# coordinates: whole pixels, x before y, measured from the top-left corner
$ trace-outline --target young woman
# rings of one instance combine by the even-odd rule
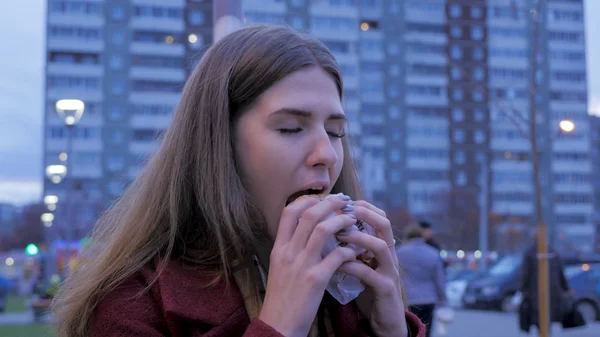
[[[334,56],[322,43],[287,28],[260,25],[241,29],[225,37],[208,50],[186,84],[172,122],[162,141],[162,145],[144,171],[99,223],[93,235],[93,245],[77,270],[67,279],[54,305],[59,337],[92,336],[257,336],[382,336],[424,336],[424,328],[415,316],[405,312],[390,224],[383,211],[360,199],[360,189],[345,132],[346,121],[342,103],[342,78]],[[356,300],[341,306],[324,290],[336,270],[359,278],[367,288]],[[356,261],[354,249],[340,246],[324,258],[320,255],[327,238],[354,224],[358,218],[376,229],[376,237],[357,231],[337,236],[340,241],[360,246],[371,252],[374,257],[370,265]],[[325,198],[302,198],[287,205],[295,196],[309,193],[335,194]]]

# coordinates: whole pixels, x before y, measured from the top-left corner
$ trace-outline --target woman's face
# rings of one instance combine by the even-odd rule
[[[318,190],[322,193],[329,193],[341,173],[343,161],[343,149],[341,137],[345,135],[345,116],[334,79],[318,67],[311,67],[295,72],[278,82],[263,93],[251,108],[242,115],[236,125],[235,136],[235,150],[244,186],[256,200],[267,222],[268,233],[273,240],[277,232],[280,215],[289,198],[310,189]]]

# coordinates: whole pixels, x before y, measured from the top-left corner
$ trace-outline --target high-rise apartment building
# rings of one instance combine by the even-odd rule
[[[536,0],[241,0],[244,24],[261,23],[286,24],[320,38],[335,52],[345,77],[345,101],[351,132],[359,146],[357,153],[368,198],[388,210],[404,208],[418,216],[438,219],[441,228],[453,218],[462,216],[455,210],[478,208],[477,197],[481,192],[480,165],[487,166],[488,212],[518,216],[526,222],[535,223],[530,144],[520,133],[509,116],[528,118],[534,21],[529,13]],[[74,202],[81,203],[80,222],[93,220],[96,204],[103,206],[121,194],[125,185],[137,176],[147,156],[157,147],[156,135],[166,128],[183,83],[201,53],[212,41],[212,1],[166,0],[91,1],[51,0],[48,6],[47,70],[45,164],[59,163],[59,153],[65,150],[65,131],[54,111],[54,103],[60,98],[78,98],[87,102],[86,112],[75,132],[72,174],[81,187]],[[587,250],[591,248],[593,197],[591,186],[590,138],[586,108],[587,104],[583,7],[582,0],[545,0],[538,43],[537,98],[544,212],[550,228],[563,232]],[[560,133],[558,124],[561,119],[571,119],[577,127],[569,134]],[[63,185],[45,181],[46,194],[64,194]]]

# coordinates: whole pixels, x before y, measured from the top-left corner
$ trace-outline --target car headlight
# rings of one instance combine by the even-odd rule
[[[482,288],[482,294],[486,295],[487,296],[492,296],[498,294],[499,290],[499,287],[497,286],[487,286]]]

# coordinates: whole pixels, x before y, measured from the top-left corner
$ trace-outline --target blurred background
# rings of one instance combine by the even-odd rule
[[[0,317],[0,332],[8,333],[18,322],[29,324],[36,300],[50,297],[64,270],[77,263],[77,254],[88,243],[87,234],[99,216],[139,174],[147,160],[157,148],[187,76],[215,37],[239,26],[261,23],[283,24],[318,37],[334,51],[344,74],[346,111],[368,200],[385,209],[400,237],[403,227],[418,221],[427,221],[448,265],[447,293],[454,306],[512,312],[522,251],[533,243],[531,233],[542,220],[547,226],[549,244],[566,259],[569,278],[584,277],[581,303],[589,321],[600,318],[600,289],[595,295],[595,280],[600,285],[600,119],[600,19],[600,0],[47,0],[0,1],[0,309],[13,312]],[[465,310],[447,330],[457,336],[510,336],[514,333],[486,328],[492,325],[517,327],[514,315]],[[600,336],[600,327],[590,324],[589,336]],[[482,325],[480,332],[469,332],[468,325]]]

